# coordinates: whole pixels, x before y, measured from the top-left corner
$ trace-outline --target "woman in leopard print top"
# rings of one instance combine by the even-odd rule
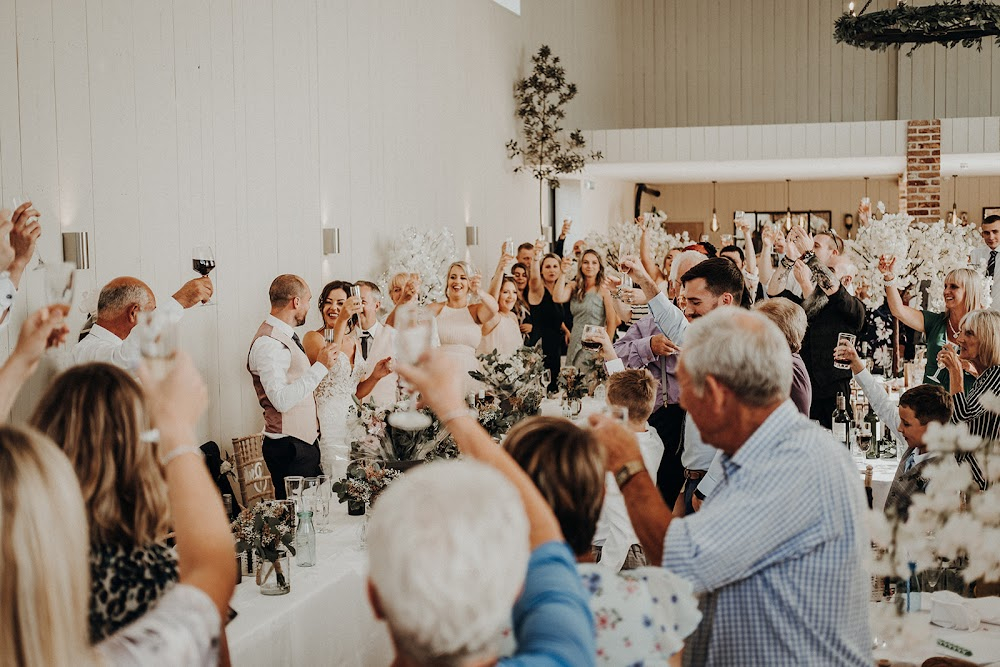
[[[70,368],[53,382],[37,407],[31,422],[62,447],[78,475],[89,519],[91,590],[89,620],[91,641],[96,643],[142,616],[178,579],[176,552],[164,542],[169,529],[169,509],[166,485],[154,446],[140,440],[140,433],[147,420],[144,398],[139,385],[126,372],[109,364],[95,363]]]

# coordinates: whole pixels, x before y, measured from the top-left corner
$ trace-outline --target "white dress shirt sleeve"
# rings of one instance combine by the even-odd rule
[[[605,362],[605,369],[609,376],[614,374],[625,370],[624,362],[620,358],[611,359]]]
[[[893,435],[899,443],[906,443],[898,429],[900,420],[897,406],[891,400],[889,396],[866,368],[854,377],[865,393],[871,408],[886,427],[890,429]]]
[[[721,460],[722,451],[718,449],[704,477],[701,479],[696,488],[697,493],[707,498],[718,484],[722,477],[723,471]]]
[[[661,332],[673,342],[679,345],[683,342],[683,337],[688,323],[684,313],[661,292],[648,302],[650,312]]]
[[[253,343],[249,357],[249,369],[258,375],[267,398],[278,412],[283,413],[288,411],[316,389],[329,370],[322,364],[317,361],[294,382],[289,383],[287,377],[288,369],[291,363],[291,354],[287,348],[278,341],[267,336],[262,336]]]

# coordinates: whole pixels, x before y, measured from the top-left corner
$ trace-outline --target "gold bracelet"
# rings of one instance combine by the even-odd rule
[[[161,466],[165,469],[169,463],[181,456],[187,454],[200,454],[203,458],[204,454],[200,447],[194,446],[176,448],[165,454],[160,460]]]

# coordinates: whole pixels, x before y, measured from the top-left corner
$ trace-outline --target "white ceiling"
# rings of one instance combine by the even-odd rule
[[[584,172],[573,176],[581,179],[612,180],[652,183],[703,183],[715,180],[721,183],[731,182],[780,181],[856,179],[866,177],[893,177],[903,172],[905,164],[904,157],[853,157],[845,158],[752,160],[736,161],[692,161],[661,163],[616,163],[600,162],[588,164]],[[942,175],[976,176],[1000,175],[1000,153],[984,154],[942,155]]]

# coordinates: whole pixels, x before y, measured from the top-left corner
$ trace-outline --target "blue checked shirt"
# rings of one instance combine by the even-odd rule
[[[869,576],[862,565],[869,542],[864,524],[862,482],[847,450],[833,440],[831,434],[802,416],[789,399],[776,409],[733,456],[722,456],[723,477],[695,515],[672,521],[666,534],[662,567],[694,583],[695,593],[702,593],[703,622],[685,644],[684,663],[699,665],[825,665],[873,665],[868,617]]]

